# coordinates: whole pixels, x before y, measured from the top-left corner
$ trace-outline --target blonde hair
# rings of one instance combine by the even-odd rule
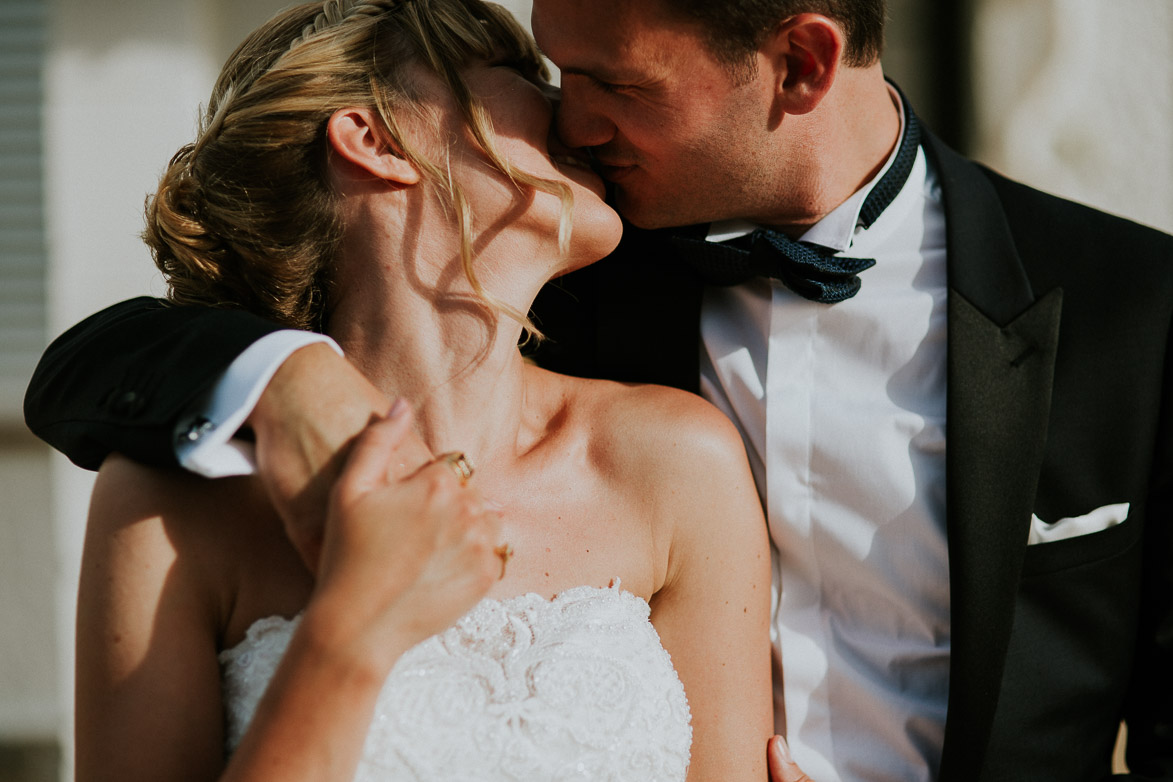
[[[473,211],[459,184],[449,177],[444,161],[428,160],[412,147],[396,118],[424,118],[425,93],[411,73],[420,67],[439,78],[451,93],[471,133],[492,165],[519,187],[527,186],[558,195],[564,204],[558,244],[567,247],[573,201],[568,186],[518,171],[497,152],[490,118],[468,88],[460,72],[473,61],[497,58],[541,78],[549,76],[533,41],[504,8],[478,0],[331,0],[289,8],[252,33],[228,59],[201,119],[196,141],[183,147],[171,160],[146,208],[147,225],[143,237],[168,283],[168,298],[177,303],[244,308],[292,328],[323,328],[331,269],[343,232],[340,201],[329,185],[326,125],[336,109],[352,106],[368,108],[381,119],[390,144],[417,167],[448,203],[460,227],[462,264],[467,278],[487,306],[529,325],[525,315],[494,300],[478,282],[473,269],[471,229]]]

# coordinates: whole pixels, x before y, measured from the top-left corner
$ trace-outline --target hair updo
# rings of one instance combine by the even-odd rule
[[[396,117],[425,117],[420,105],[426,96],[411,75],[420,66],[439,78],[451,92],[471,132],[493,166],[515,182],[560,195],[565,215],[559,239],[566,246],[571,202],[569,187],[517,171],[495,151],[490,119],[470,92],[460,72],[476,59],[502,58],[545,78],[548,73],[532,40],[504,8],[477,0],[330,0],[305,4],[283,11],[249,36],[227,60],[201,119],[196,141],[183,147],[171,160],[154,195],[147,199],[144,238],[168,284],[168,298],[176,303],[247,309],[289,327],[320,330],[325,322],[331,265],[343,233],[339,198],[328,182],[326,126],[334,111],[347,106],[366,107],[382,120],[387,138],[449,202],[461,227],[463,270],[486,303],[524,321],[524,316],[497,305],[478,283],[471,267],[471,210],[458,183],[448,180],[443,162],[424,159],[405,138]]]

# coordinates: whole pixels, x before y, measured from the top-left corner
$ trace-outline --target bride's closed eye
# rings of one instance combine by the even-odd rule
[[[537,64],[526,58],[504,57],[489,62],[489,67],[504,67],[515,71],[528,80],[540,86],[546,86],[550,83],[543,77]]]

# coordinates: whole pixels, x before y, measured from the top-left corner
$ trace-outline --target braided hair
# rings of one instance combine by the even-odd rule
[[[503,55],[543,78],[548,74],[533,41],[504,8],[479,0],[328,0],[284,10],[245,39],[224,65],[200,121],[196,140],[177,151],[163,174],[155,194],[147,198],[144,238],[168,284],[168,298],[176,303],[247,309],[288,327],[320,330],[326,322],[332,262],[343,236],[340,202],[328,179],[326,129],[330,116],[341,107],[358,106],[371,110],[382,122],[387,142],[414,164],[448,201],[461,230],[462,260],[466,275],[487,306],[526,322],[524,315],[496,302],[478,283],[472,266],[471,209],[458,183],[447,177],[445,161],[429,160],[412,147],[397,118],[427,118],[422,108],[427,95],[413,72],[420,68],[438,77],[454,97],[468,127],[491,164],[515,183],[560,195],[564,206],[559,242],[565,249],[573,200],[567,186],[519,172],[497,153],[490,118],[470,92],[461,74],[472,61]]]

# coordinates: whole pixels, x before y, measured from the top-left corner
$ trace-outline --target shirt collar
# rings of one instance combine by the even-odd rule
[[[859,214],[868,195],[893,164],[901,146],[898,142],[893,148],[883,167],[872,179],[799,237],[799,241],[814,243],[841,252],[849,249],[858,231],[864,230],[859,223]],[[742,219],[716,221],[709,226],[706,241],[721,242],[743,236],[764,226]],[[900,130],[899,139],[903,138],[906,121],[902,100],[893,86],[889,84],[888,89],[900,116]]]

